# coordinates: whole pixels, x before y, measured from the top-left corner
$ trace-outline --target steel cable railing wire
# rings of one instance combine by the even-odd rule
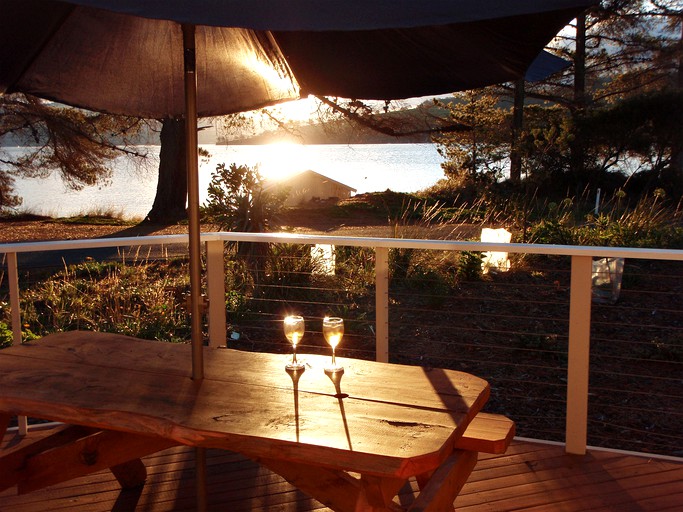
[[[592,342],[597,343],[612,343],[616,345],[625,345],[627,350],[631,347],[647,347],[652,345],[653,341],[649,340],[645,341],[636,339],[629,339],[610,337],[611,338],[596,336],[591,336]],[[661,329],[662,331],[666,331],[668,329]]]
[[[626,364],[631,363],[642,363],[645,359],[642,357],[631,357],[607,354],[593,354],[593,362],[600,362],[602,361],[614,363],[622,363]],[[671,367],[680,367],[678,371],[683,371],[683,362],[669,361],[662,362]],[[635,377],[645,377],[648,375],[642,374],[621,374]]]
[[[493,349],[498,351],[517,353],[517,352],[549,355],[567,357],[568,352],[565,350],[536,349],[525,347],[484,343],[473,343],[460,341],[456,342],[440,341],[434,341],[433,344],[445,347],[457,348],[470,350],[472,349],[489,350]]]
[[[555,343],[556,341],[565,337],[553,331],[523,331],[511,329],[487,329],[477,326],[469,326],[467,327],[462,327],[458,329],[458,334],[475,333],[481,336],[486,334],[505,336],[508,341],[512,335],[525,336],[532,336],[541,339],[545,339],[547,343],[552,338]],[[396,328],[411,329],[415,328],[424,330],[424,324],[420,323],[401,321],[394,321]],[[476,319],[476,314],[472,316]],[[433,326],[430,331],[434,330]],[[519,317],[515,317],[517,320]]]
[[[644,410],[642,408],[633,406],[629,407],[614,405],[607,403],[593,403],[593,407],[597,408],[601,411],[614,411],[615,413],[620,415],[625,414],[636,415],[643,414]],[[674,431],[673,424],[677,427],[680,425],[681,419],[683,419],[683,415],[678,411],[669,409],[651,409],[645,412],[649,414],[656,413],[661,413],[672,417],[674,421],[671,424],[672,426],[671,430]],[[666,424],[660,427],[662,430],[666,429]],[[680,431],[680,428],[676,429]]]
[[[597,329],[602,327],[611,329],[637,327],[642,329],[644,328],[654,330],[665,330],[669,332],[678,332],[683,333],[683,326],[667,325],[659,325],[655,324],[644,327],[640,324],[625,322],[613,322],[615,321],[605,322],[597,320],[592,322],[592,326]]]
[[[565,317],[544,317],[515,314],[509,314],[491,313],[479,312],[475,313],[469,312],[450,311],[450,314],[463,317],[470,316],[470,317],[475,316],[479,318],[497,320],[506,319],[510,320],[549,321],[561,322],[568,325],[569,320]],[[399,310],[405,313],[426,313],[433,312],[435,308],[405,307],[400,307]],[[448,296],[438,295],[421,295],[420,297],[428,299],[434,299],[436,298],[444,300],[448,299]],[[392,293],[392,297],[396,297]]]

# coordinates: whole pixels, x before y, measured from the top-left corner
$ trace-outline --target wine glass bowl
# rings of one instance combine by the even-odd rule
[[[305,324],[303,316],[293,315],[288,315],[283,320],[284,333],[293,348],[293,352],[292,361],[286,364],[286,370],[302,371],[305,367],[303,363],[297,361],[297,347],[303,336],[305,331]]]
[[[343,367],[338,365],[336,361],[335,351],[343,336],[344,332],[344,322],[342,318],[336,317],[325,317],[323,320],[323,334],[326,341],[332,348],[332,358],[331,365],[325,367],[325,371],[330,372],[334,372],[343,371]]]

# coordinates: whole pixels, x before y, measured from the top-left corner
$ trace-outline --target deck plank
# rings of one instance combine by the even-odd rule
[[[514,510],[576,512],[584,510],[631,512],[678,510],[683,502],[683,464],[604,451],[591,451],[585,456],[565,455],[562,447],[539,443],[513,441],[505,455],[481,454],[478,464],[455,502],[457,511],[478,512],[502,512]],[[103,471],[18,497],[15,488],[0,492],[0,511],[41,512],[45,510],[83,512],[137,511],[156,512],[191,511],[195,509],[194,467],[193,449],[177,447],[143,458],[149,474],[143,489],[122,491],[111,472]],[[207,451],[209,509],[239,512],[331,512],[326,507],[291,486],[278,475],[235,453],[213,450]],[[407,501],[416,488],[415,481],[402,490],[401,499]],[[16,436],[8,432],[1,445],[17,444]],[[30,436],[44,435],[33,431]]]

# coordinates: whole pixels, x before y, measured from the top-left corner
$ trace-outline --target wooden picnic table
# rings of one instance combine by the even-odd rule
[[[204,380],[191,380],[189,345],[149,341],[113,334],[76,331],[50,335],[36,341],[0,351],[0,435],[4,432],[11,416],[23,415],[66,423],[56,433],[27,446],[0,456],[0,490],[16,485],[20,494],[109,467],[124,487],[143,484],[146,473],[140,457],[180,444],[237,451],[261,463],[331,508],[340,511],[404,511],[393,499],[408,479],[415,476],[422,492],[406,510],[448,510],[476,463],[477,451],[504,451],[513,433],[512,421],[480,412],[489,397],[488,382],[463,372],[339,358],[346,369],[340,381],[322,371],[330,357],[301,355],[307,366],[304,373],[285,372],[286,355],[206,348]],[[492,420],[472,423],[476,416]]]

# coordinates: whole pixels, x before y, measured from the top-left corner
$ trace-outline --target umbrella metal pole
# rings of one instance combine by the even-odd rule
[[[193,25],[183,25],[185,72],[186,133],[187,174],[188,190],[189,249],[190,261],[191,332],[192,342],[192,371],[193,379],[200,381],[203,377],[203,350],[201,284],[201,260],[200,237],[198,169],[197,108],[196,104],[197,90],[194,29]]]
[[[201,260],[199,206],[198,150],[197,127],[197,108],[196,104],[197,90],[195,43],[195,27],[191,25],[183,25],[185,99],[186,115],[186,143],[187,165],[190,272],[191,324],[192,352],[192,377],[198,384],[204,378],[203,355],[201,276]],[[204,512],[207,508],[206,467],[206,453],[204,448],[195,448],[195,477],[197,500],[197,511]]]

